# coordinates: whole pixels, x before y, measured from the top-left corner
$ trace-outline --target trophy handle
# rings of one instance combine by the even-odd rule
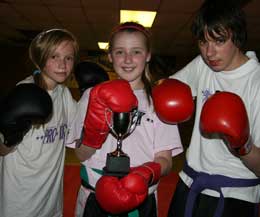
[[[111,122],[113,113],[111,109],[107,108],[105,110],[105,120],[107,124],[110,129],[110,130],[114,131],[112,127],[112,123]],[[108,120],[108,117],[110,117],[110,120]],[[111,113],[108,115],[106,114]]]
[[[129,133],[127,134],[131,134],[134,130],[135,129],[137,124],[139,120],[139,112],[137,108],[136,108],[132,110],[131,113],[131,123],[129,129]]]

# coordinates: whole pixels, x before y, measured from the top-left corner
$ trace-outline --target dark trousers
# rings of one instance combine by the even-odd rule
[[[230,198],[225,198],[223,203],[225,203],[223,212],[222,217],[254,217],[257,211],[257,207],[256,204],[236,199]],[[168,217],[184,217],[185,208],[187,197],[189,192],[189,188],[185,185],[181,179],[180,179],[176,187],[172,200],[170,204],[168,213]],[[218,198],[202,194],[199,194],[196,200],[193,211],[193,217],[214,217],[215,210],[217,206],[218,202]]]
[[[96,200],[95,195],[94,193],[91,193],[88,198],[86,204],[84,212],[84,217],[102,217],[113,216],[110,214],[101,209],[101,208]],[[151,193],[141,206],[138,207],[138,209],[139,217],[157,217],[157,212],[155,195]],[[123,213],[125,214],[115,215],[114,216],[121,217],[128,217],[128,215],[127,213]]]

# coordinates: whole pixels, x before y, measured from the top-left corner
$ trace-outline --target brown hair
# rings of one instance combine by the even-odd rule
[[[115,27],[112,31],[110,37],[109,43],[108,52],[111,53],[113,45],[114,38],[117,33],[122,32],[130,32],[128,33],[136,32],[140,32],[145,36],[146,42],[146,47],[149,52],[151,52],[151,44],[150,39],[151,35],[150,33],[145,27],[138,23],[134,22],[125,22]],[[154,84],[154,80],[150,72],[149,68],[149,64],[147,62],[147,64],[145,67],[144,72],[142,75],[142,80],[144,84],[144,88],[146,93],[149,104],[151,103],[151,98],[152,88]]]

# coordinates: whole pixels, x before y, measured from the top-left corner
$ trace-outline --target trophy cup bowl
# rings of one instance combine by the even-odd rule
[[[112,152],[107,154],[106,163],[106,165],[104,169],[104,175],[109,175],[118,177],[122,177],[129,173],[130,167],[130,159],[128,155],[122,151],[122,140],[133,131],[134,128],[136,123],[135,120],[137,110],[135,110],[131,112],[113,112],[112,117],[112,123],[110,126],[110,128],[112,132],[117,139],[117,146],[116,150]]]

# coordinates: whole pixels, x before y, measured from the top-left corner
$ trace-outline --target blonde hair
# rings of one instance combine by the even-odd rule
[[[74,50],[74,57],[75,61],[74,63],[75,65],[78,59],[79,46],[76,38],[72,33],[65,29],[51,29],[44,31],[37,35],[32,41],[29,48],[29,56],[34,65],[36,66],[38,70],[42,71],[47,61],[47,60],[50,56],[55,50],[63,41],[67,41],[72,42],[72,43]],[[34,75],[34,79],[36,84],[45,89],[47,88],[45,83],[43,79],[42,78],[41,73],[38,73]]]

